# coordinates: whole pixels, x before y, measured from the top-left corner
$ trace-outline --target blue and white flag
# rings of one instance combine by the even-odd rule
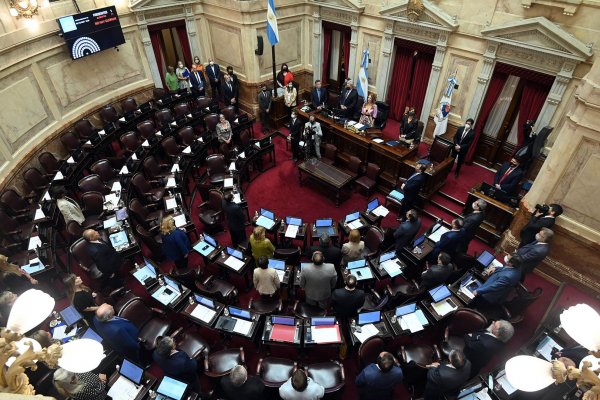
[[[458,83],[455,72],[455,74],[448,79],[448,85],[440,101],[438,110],[434,116],[435,128],[433,133],[433,137],[442,135],[446,133],[447,129],[448,122],[448,118],[451,108],[452,95],[455,87]]]
[[[368,48],[363,51],[363,55],[361,65],[358,76],[357,85],[357,89],[358,95],[363,97],[366,102],[368,91],[368,74],[369,54],[369,50]]]
[[[279,36],[278,32],[277,19],[276,15],[275,10],[274,0],[268,0],[267,17],[267,33],[268,39],[271,45],[276,45],[279,41]]]

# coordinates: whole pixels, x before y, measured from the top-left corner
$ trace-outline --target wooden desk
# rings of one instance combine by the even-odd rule
[[[428,300],[422,300],[421,303],[421,307],[427,311],[434,320],[436,322],[438,322],[445,318],[454,313],[454,311],[449,312],[443,315],[438,314],[432,305],[432,302]],[[456,308],[461,307],[461,303],[457,297],[453,295],[439,302],[440,303],[445,301],[449,301],[454,304]]]
[[[340,193],[351,184],[354,179],[354,177],[334,167],[324,163],[316,159],[314,163],[306,161],[303,162],[298,165],[298,172],[300,185],[303,186],[302,173],[305,173],[309,178],[325,185],[335,191],[335,199],[336,207],[339,207],[340,203]]]
[[[510,225],[517,211],[518,210],[490,197],[479,191],[480,185],[478,184],[469,191],[468,197],[463,212],[463,216],[472,212],[472,203],[477,200],[481,199],[487,202],[487,206],[485,212],[485,219],[478,229],[476,235],[489,245],[494,246],[500,238],[502,234]]]
[[[285,346],[293,346],[298,348],[301,347],[302,341],[303,324],[303,320],[299,318],[294,318],[294,324],[295,333],[293,341],[280,341],[271,339],[271,334],[273,330],[273,325],[272,320],[273,316],[267,315],[261,338],[261,342],[266,345]],[[294,317],[287,317],[287,316],[283,318],[292,318]]]
[[[214,310],[215,314],[209,321],[205,321],[201,319],[197,318],[192,314],[198,305],[194,300],[193,304],[187,302],[183,308],[180,313],[193,322],[205,327],[212,328],[214,327],[215,323],[220,316],[223,310],[224,306],[222,303],[217,302],[213,300],[215,306]]]
[[[433,250],[435,244],[428,239],[424,239],[426,240],[418,247],[421,249],[421,253],[418,254],[413,252],[414,248],[412,247],[404,247],[401,252],[400,256],[405,263],[407,268],[403,272],[407,279],[411,279],[420,276],[423,269],[423,265],[426,259]]]
[[[287,228],[287,224],[284,222],[282,222],[279,231],[279,242],[285,245],[288,244],[290,248],[293,240],[300,240],[302,243],[302,252],[306,251],[308,231],[308,224],[304,223],[300,226],[295,237],[296,238],[287,238],[285,235]],[[290,243],[285,243],[288,242]]]
[[[393,338],[393,333],[392,329],[388,325],[388,323],[383,315],[385,313],[381,312],[382,317],[379,322],[372,324],[377,328],[379,332],[376,336],[383,338]],[[357,325],[353,329],[351,325],[349,329],[350,335],[350,341],[353,346],[361,343],[359,339],[358,340],[354,334],[358,325]]]
[[[157,382],[157,378],[147,372],[144,372],[140,391],[134,400],[140,400],[145,399],[149,391]],[[108,380],[107,385],[109,388],[119,379],[120,375],[119,371],[115,370],[111,375]]]
[[[380,265],[379,261],[379,257],[367,261],[370,263],[372,271],[374,271],[379,280],[383,280],[390,277],[387,271]],[[402,273],[396,276],[403,276],[406,268],[407,268],[406,263],[401,260],[397,256],[396,258]]]
[[[384,312],[384,315],[389,325],[392,329],[395,336],[408,335],[413,334],[407,329],[403,329],[401,326],[401,320],[400,322],[401,317],[396,317],[396,308]],[[421,312],[427,321],[427,323],[422,325],[424,329],[425,329],[431,326],[431,323],[426,314],[417,304],[416,312]]]
[[[453,159],[450,156],[440,163],[432,162],[426,170],[425,172],[427,179],[420,193],[422,197],[427,198],[431,197],[435,193],[445,184],[453,164]],[[412,158],[404,160],[401,169],[399,177],[407,179],[414,173],[419,158],[416,156]]]

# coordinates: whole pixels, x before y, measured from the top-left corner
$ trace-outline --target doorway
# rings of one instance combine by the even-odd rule
[[[324,44],[323,48],[324,52],[323,57],[323,74],[321,78],[323,84],[326,84],[330,91],[339,91],[343,82],[348,76],[348,71],[351,31],[350,27],[323,21]]]
[[[192,57],[184,19],[167,23],[148,26],[155,57],[161,77],[163,87],[166,87],[165,80],[165,76],[168,66],[176,67],[178,61],[182,61],[190,69],[192,62]]]

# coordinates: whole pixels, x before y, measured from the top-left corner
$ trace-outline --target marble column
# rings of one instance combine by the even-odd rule
[[[350,49],[349,60],[349,64],[347,68],[348,77],[354,80],[355,86],[358,72],[357,67],[358,63],[357,64],[358,41],[358,17],[354,16],[352,19],[351,28]]]
[[[537,132],[545,126],[549,125],[559,104],[570,81],[576,65],[570,61],[565,61],[562,66],[560,71],[556,76],[552,86],[535,124],[534,129]]]
[[[185,7],[185,15],[186,29],[190,46],[190,50],[192,54],[192,58],[196,56],[200,57],[202,61],[201,55],[200,42],[199,38],[197,34],[196,24],[194,11],[194,7],[191,5]]]
[[[392,61],[393,45],[394,41],[393,36],[393,25],[391,24],[386,26],[384,31],[383,42],[381,49],[379,63],[379,67],[376,84],[377,96],[380,101],[385,101],[389,84],[390,75],[392,67]]]
[[[477,79],[477,83],[470,107],[463,119],[473,118],[477,124],[477,116],[481,109],[489,84],[495,65],[497,46],[496,44],[489,43],[486,51],[483,56],[483,66]]]
[[[437,87],[439,82],[441,70],[445,56],[447,45],[447,34],[440,34],[436,47],[436,51],[432,65],[432,69],[430,75],[420,117],[420,120],[427,126]],[[423,131],[423,135],[425,135],[426,128]]]
[[[163,86],[162,81],[156,58],[153,49],[150,36],[147,28],[147,24],[145,21],[144,15],[140,13],[136,16],[140,30],[141,40],[142,41],[147,58],[152,78],[156,87],[161,89]]]
[[[322,77],[323,51],[322,24],[318,8],[317,10],[313,12],[313,27],[312,50],[312,56],[313,76],[314,80],[321,79]]]

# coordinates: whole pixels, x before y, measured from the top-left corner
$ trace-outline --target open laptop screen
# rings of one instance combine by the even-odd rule
[[[359,313],[358,316],[358,324],[361,325],[372,323],[376,323],[380,321],[381,319],[381,312],[379,311],[374,311],[372,312]]]
[[[181,400],[184,394],[187,387],[187,384],[169,377],[164,375],[162,382],[157,389],[157,392],[162,395],[174,400]]]
[[[379,206],[379,200],[376,198],[375,198],[369,202],[367,206],[367,211],[371,212]]]
[[[328,227],[333,226],[333,220],[331,219],[317,219],[315,222],[315,226],[318,227]]]
[[[434,302],[438,302],[446,298],[451,296],[451,293],[448,288],[444,285],[441,285],[437,287],[430,290],[429,289],[429,294],[430,294]]]
[[[140,384],[141,382],[144,370],[140,367],[127,359],[124,359],[121,367],[119,373],[131,381],[136,384]]]
[[[262,208],[260,210],[260,214],[263,216],[272,220],[275,220],[275,216],[274,213],[266,209]]]

